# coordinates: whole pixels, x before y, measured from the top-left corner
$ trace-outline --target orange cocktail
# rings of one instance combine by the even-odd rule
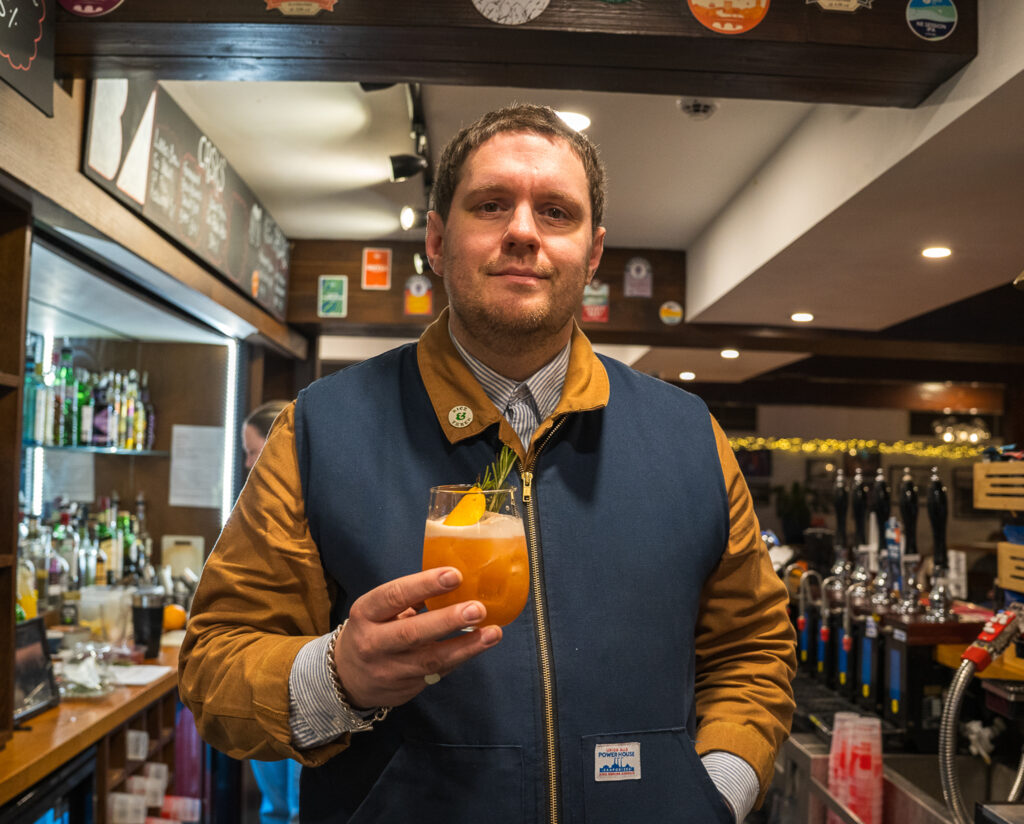
[[[425,528],[423,555],[423,569],[452,565],[462,571],[463,583],[453,591],[426,601],[427,608],[435,609],[468,600],[479,600],[488,612],[484,624],[506,625],[515,619],[525,606],[529,592],[529,564],[523,524],[515,508],[514,493],[509,489],[480,491],[476,487],[454,486],[434,487],[431,491],[431,506]]]

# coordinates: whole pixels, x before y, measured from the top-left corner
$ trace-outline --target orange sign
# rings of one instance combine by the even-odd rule
[[[314,16],[323,10],[333,12],[337,0],[266,0],[266,10],[279,10],[284,16]]]
[[[715,32],[730,35],[748,32],[758,25],[764,18],[768,11],[770,0],[687,0],[691,12],[702,25]]]
[[[391,286],[391,250],[387,248],[363,248],[361,285],[364,290],[389,290]]]

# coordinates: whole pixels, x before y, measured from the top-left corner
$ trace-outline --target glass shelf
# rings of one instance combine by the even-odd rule
[[[149,450],[121,449],[113,447],[87,446],[66,446],[46,445],[31,441],[22,441],[22,448],[39,448],[49,451],[106,454],[128,456],[169,456],[169,451]]]

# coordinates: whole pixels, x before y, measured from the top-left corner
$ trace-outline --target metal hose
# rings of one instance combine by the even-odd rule
[[[1014,781],[1009,792],[1007,800],[1012,803],[1020,801],[1021,796],[1024,791],[1024,752],[1023,750],[1014,779]]]
[[[956,767],[957,738],[959,715],[966,688],[975,673],[976,666],[972,661],[964,660],[957,671],[950,686],[944,706],[939,727],[939,768],[941,785],[944,799],[948,808],[952,814],[956,824],[972,824],[972,819],[967,810],[962,795],[959,772]]]

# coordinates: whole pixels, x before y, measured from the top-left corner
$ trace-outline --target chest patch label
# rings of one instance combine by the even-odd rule
[[[632,780],[639,780],[641,776],[640,742],[627,742],[625,743],[601,744],[595,746],[594,779],[598,782]]]

